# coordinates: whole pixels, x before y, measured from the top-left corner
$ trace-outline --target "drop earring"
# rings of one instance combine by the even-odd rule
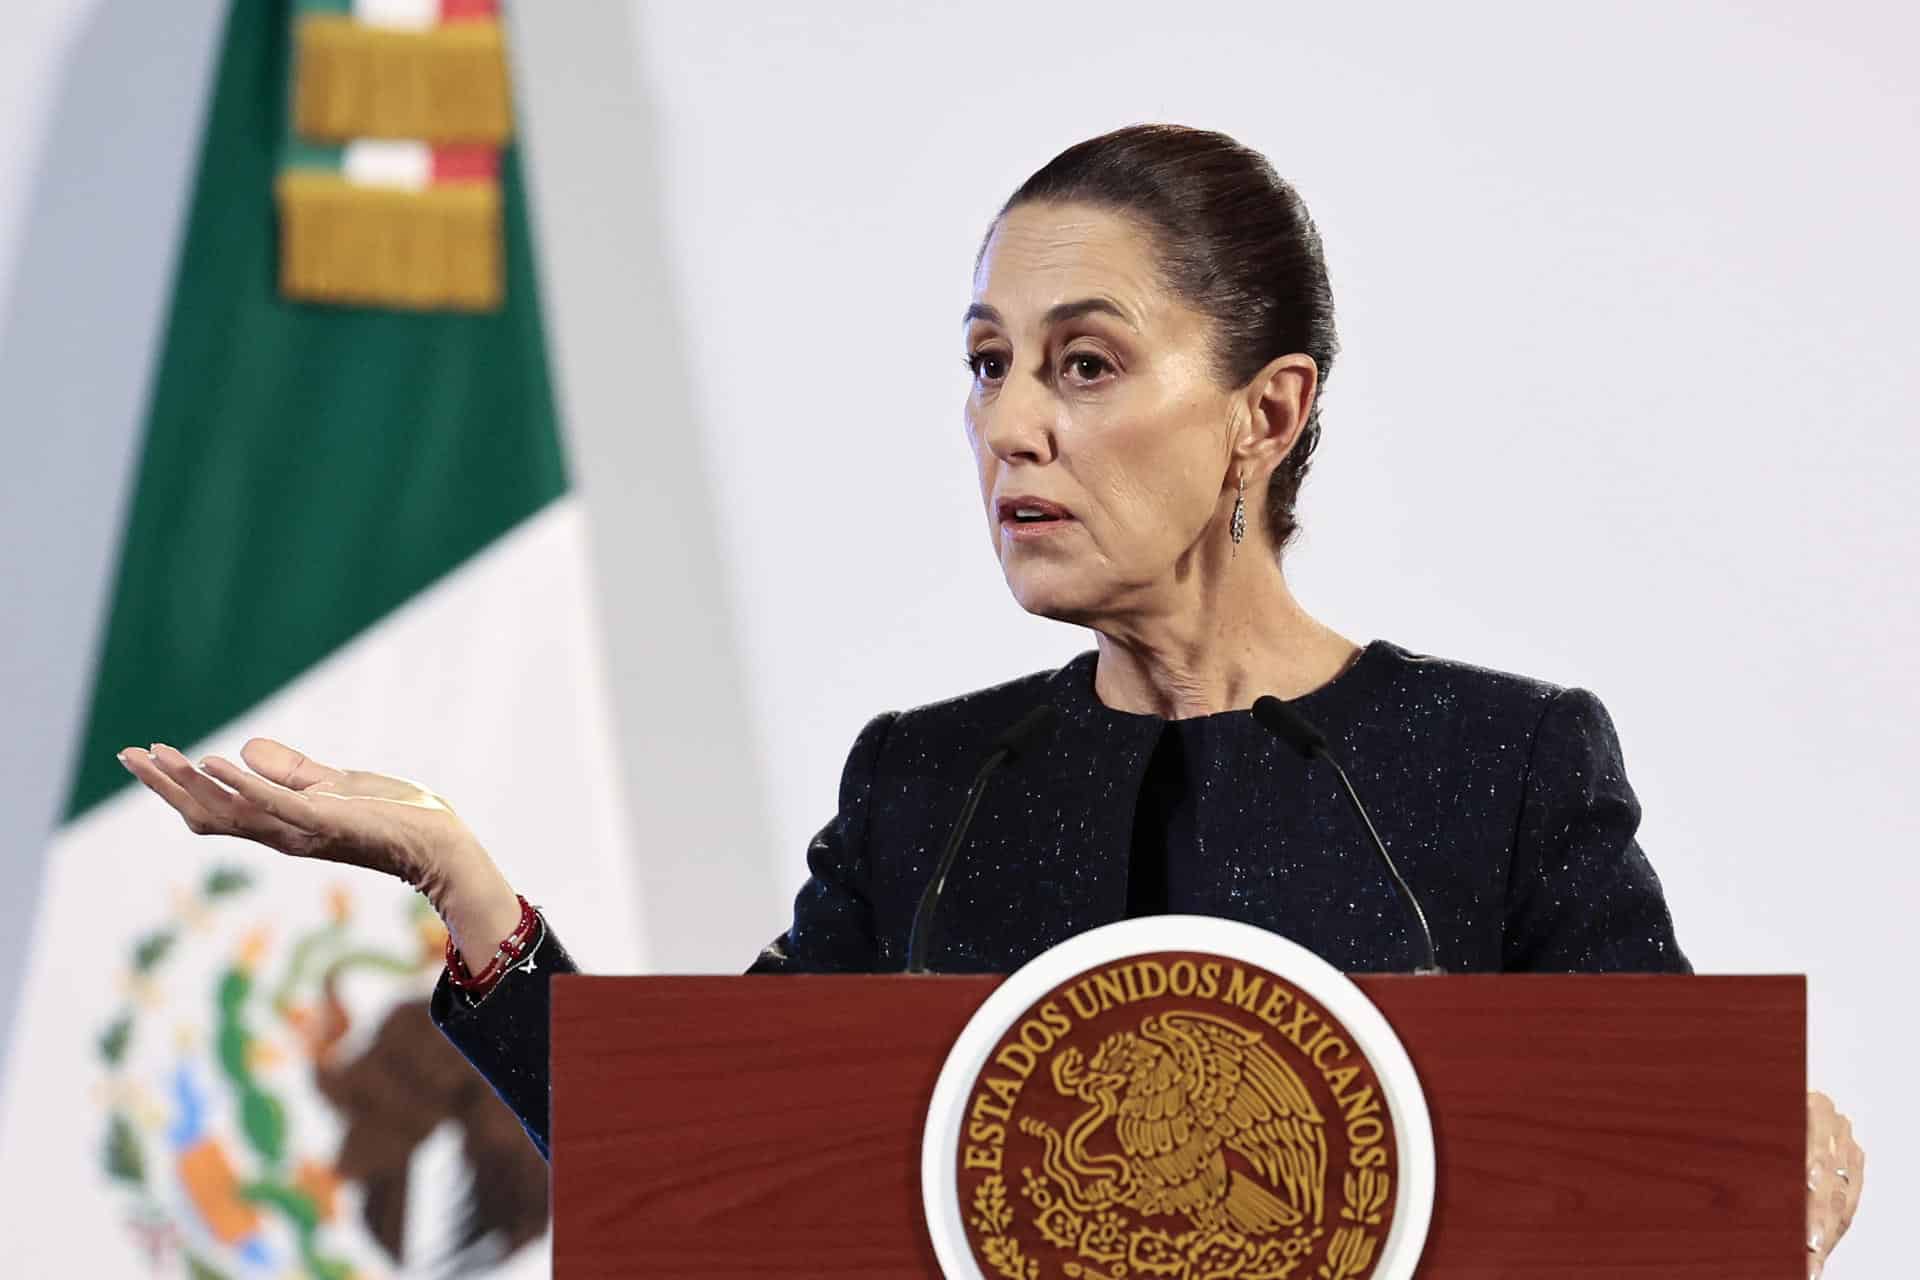
[[[1237,555],[1237,547],[1244,538],[1245,530],[1244,473],[1238,477],[1238,490],[1230,521],[1230,536],[1233,547],[1233,554]]]

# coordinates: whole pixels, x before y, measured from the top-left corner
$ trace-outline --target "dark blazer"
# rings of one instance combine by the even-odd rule
[[[944,896],[930,965],[948,971],[1009,972],[1062,940],[1125,916],[1135,800],[1156,748],[1174,747],[1183,789],[1180,844],[1167,857],[1167,909],[1247,921],[1293,939],[1347,972],[1412,969],[1420,955],[1411,922],[1327,764],[1306,764],[1242,710],[1174,721],[1108,709],[1092,691],[1097,654],[1089,650],[1062,667],[870,721],[857,736],[842,773],[838,812],[813,838],[791,926],[762,952],[749,972],[891,971],[902,968],[912,914],[975,771],[995,737],[1043,700],[1058,709],[1053,725],[991,780]],[[1428,917],[1442,967],[1462,971],[1693,971],[1677,943],[1658,877],[1635,841],[1640,814],[1609,713],[1590,691],[1416,653],[1376,639],[1338,677],[1289,704],[1323,732]],[[547,1152],[547,975],[574,967],[551,925],[544,927],[531,971],[516,968],[476,1006],[443,978],[432,999],[432,1018],[517,1113],[541,1152]]]

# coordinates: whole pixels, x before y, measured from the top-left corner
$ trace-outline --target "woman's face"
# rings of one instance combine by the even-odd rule
[[[1010,211],[993,230],[979,262],[965,325],[965,349],[973,376],[964,414],[995,549],[1014,597],[1028,612],[1084,624],[1131,613],[1178,607],[1170,584],[1188,578],[1200,549],[1217,540],[1224,553],[1224,520],[1234,496],[1234,427],[1246,421],[1244,396],[1213,381],[1208,318],[1185,305],[1161,282],[1148,233],[1120,214],[1082,204],[1027,204]],[[1013,509],[1029,501],[1057,519],[1023,524]],[[1258,538],[1255,479],[1248,471],[1249,544]]]

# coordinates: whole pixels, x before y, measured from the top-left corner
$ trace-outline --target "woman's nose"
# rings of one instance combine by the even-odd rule
[[[1051,402],[1044,388],[1032,386],[1016,387],[1010,378],[991,406],[982,412],[982,436],[988,448],[1003,461],[1045,462],[1054,454],[1054,424]]]

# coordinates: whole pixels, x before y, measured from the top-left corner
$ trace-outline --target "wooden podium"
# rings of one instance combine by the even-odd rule
[[[1354,977],[1394,1027],[1419,1075],[1433,1119],[1438,1180],[1432,1225],[1417,1274],[1437,1280],[1804,1280],[1806,984],[1797,976],[1521,975],[1395,976]],[[619,977],[564,975],[554,978],[552,1013],[553,1260],[557,1280],[597,1277],[938,1277],[918,1187],[921,1134],[933,1086],[950,1046],[1000,977],[815,976]]]

